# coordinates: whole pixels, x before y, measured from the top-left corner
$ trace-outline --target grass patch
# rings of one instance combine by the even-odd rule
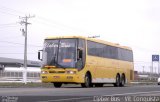
[[[0,88],[18,88],[31,87],[53,87],[53,84],[51,83],[36,83],[30,82],[26,84],[22,83],[19,83],[15,82],[17,83],[11,82],[13,83],[9,83],[5,82],[7,83],[0,83]]]

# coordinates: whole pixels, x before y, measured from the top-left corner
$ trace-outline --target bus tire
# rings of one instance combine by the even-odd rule
[[[120,85],[122,88],[125,84],[125,76],[126,75],[122,74],[121,79]]]
[[[115,88],[116,87],[119,87],[120,85],[120,76],[121,75],[117,74],[116,79],[116,83],[114,83]]]
[[[87,88],[92,87],[93,86],[91,82],[91,75],[90,74],[86,74],[85,77],[84,81],[86,82],[82,83],[81,82],[81,86]]]
[[[62,85],[62,83],[53,83],[54,87],[56,88],[60,88]]]
[[[96,82],[95,87],[103,87],[103,83],[97,83]]]

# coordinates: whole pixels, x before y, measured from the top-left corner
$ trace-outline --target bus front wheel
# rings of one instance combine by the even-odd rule
[[[56,88],[60,88],[62,85],[62,83],[53,83],[54,87]]]
[[[84,81],[86,81],[80,85],[83,87],[87,87],[86,88],[92,87],[91,78],[92,77],[88,74],[86,74],[85,77]]]

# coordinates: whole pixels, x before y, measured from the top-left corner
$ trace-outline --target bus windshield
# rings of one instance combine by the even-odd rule
[[[62,68],[74,68],[76,64],[76,58],[77,60],[76,55],[77,39],[57,39],[51,40],[47,39],[47,41],[46,39],[44,43],[43,56],[43,66],[48,65],[54,66]]]

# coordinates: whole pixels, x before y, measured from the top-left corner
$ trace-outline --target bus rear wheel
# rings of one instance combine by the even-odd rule
[[[117,74],[116,79],[116,83],[114,83],[115,88],[116,87],[119,87],[120,85],[120,76],[121,75]]]
[[[85,77],[84,81],[86,81],[80,85],[83,87],[87,87],[86,88],[92,87],[91,78],[92,77],[88,74],[86,74]]]
[[[122,75],[121,78],[120,86],[123,87],[125,84],[125,75]]]
[[[54,87],[56,88],[60,88],[62,85],[62,83],[53,83]]]

